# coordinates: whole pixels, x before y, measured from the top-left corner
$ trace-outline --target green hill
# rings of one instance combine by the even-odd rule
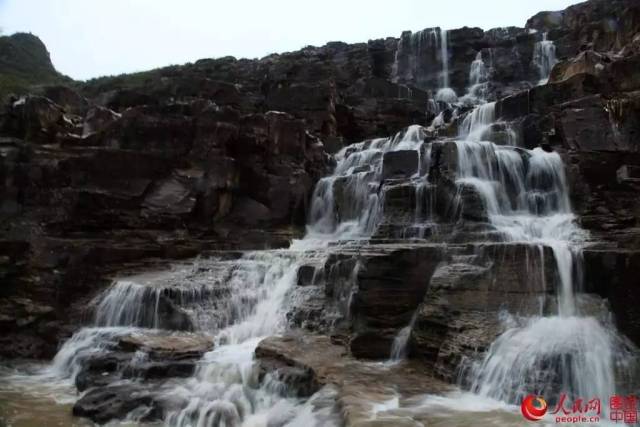
[[[34,90],[33,86],[62,83],[69,83],[73,80],[61,74],[54,68],[45,45],[37,36],[29,33],[17,33],[10,36],[0,36],[0,99],[5,98],[9,93],[22,94]]]

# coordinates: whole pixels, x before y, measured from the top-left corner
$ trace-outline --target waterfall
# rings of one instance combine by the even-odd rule
[[[441,73],[441,83],[435,97],[437,101],[445,102],[451,104],[457,102],[458,98],[454,90],[450,87],[449,70],[448,32],[444,29],[440,29],[440,58],[442,70]]]
[[[409,83],[418,87],[426,88],[427,84],[424,80],[431,70],[430,65],[432,61],[440,48],[440,39],[436,28],[432,29],[427,29],[413,33],[409,32],[404,32],[400,37],[397,43],[391,75],[391,81],[395,83]]]
[[[482,53],[478,52],[475,58],[470,67],[469,78],[469,82],[471,87],[482,83],[487,81],[488,77],[488,72],[482,57]]]
[[[489,72],[482,57],[482,53],[480,50],[470,65],[469,78],[469,85],[467,93],[463,98],[466,103],[477,104],[485,101],[487,94],[487,85],[489,78]]]
[[[449,79],[449,69],[448,64],[449,60],[448,43],[448,33],[446,29],[441,29],[440,34],[440,54],[442,66],[442,88],[450,88]]]
[[[188,401],[187,406],[169,413],[167,423],[173,426],[210,425],[214,419],[226,420],[233,425],[246,416],[255,422],[268,423],[278,419],[286,419],[296,414],[297,403],[293,400],[284,399],[279,391],[283,386],[274,379],[265,381],[258,385],[256,383],[253,355],[255,349],[261,338],[283,332],[286,324],[285,314],[288,306],[285,299],[295,280],[300,259],[287,251],[263,251],[244,255],[266,267],[258,289],[262,295],[255,307],[244,316],[221,330],[215,337],[216,345],[212,352],[207,353],[197,369],[195,375],[180,388],[167,390],[167,399]]]
[[[383,154],[396,151],[418,151],[419,160],[415,173],[416,191],[426,197],[422,188],[430,161],[430,150],[423,147],[426,134],[422,126],[412,126],[392,137],[367,141],[347,147],[336,155],[337,164],[333,173],[319,181],[314,190],[306,238],[293,243],[289,249],[247,252],[237,259],[199,259],[191,266],[178,267],[168,271],[129,277],[118,280],[96,297],[92,305],[95,311],[94,325],[80,330],[62,346],[52,364],[42,374],[44,378],[64,379],[72,383],[88,359],[111,349],[120,337],[136,333],[159,335],[170,333],[166,329],[185,329],[207,334],[213,338],[214,346],[200,361],[192,377],[155,391],[173,408],[164,419],[168,425],[185,427],[210,424],[215,420],[233,424],[241,421],[249,425],[283,425],[306,414],[308,421],[313,419],[314,410],[308,408],[302,400],[287,395],[286,388],[277,378],[268,375],[262,381],[258,380],[254,352],[259,342],[265,337],[280,334],[287,330],[286,314],[295,302],[291,297],[300,265],[318,257],[321,266],[329,252],[325,249],[331,241],[366,239],[374,233],[380,221],[384,199],[381,188],[384,181]],[[352,292],[344,291],[337,296],[346,316]],[[430,216],[426,211],[416,211],[416,216]],[[399,356],[406,345],[400,343],[398,349]]]
[[[317,185],[312,196],[312,205],[308,229],[308,237],[315,237],[331,235],[335,238],[365,238],[371,236],[379,223],[384,195],[380,190],[383,179],[383,154],[392,151],[413,150],[418,152],[420,160],[417,175],[427,173],[430,150],[422,154],[421,149],[424,143],[425,131],[421,126],[414,125],[390,138],[381,138],[352,145],[344,148],[336,155],[337,165],[333,174],[320,180]]]
[[[481,141],[485,133],[493,123],[495,120],[495,102],[483,104],[478,106],[468,114],[464,118],[460,126],[459,133],[459,137],[464,141]]]
[[[583,313],[579,304],[580,252],[587,234],[577,226],[571,209],[563,163],[558,154],[540,149],[515,151],[513,147],[496,145],[481,139],[489,123],[494,120],[494,108],[490,103],[478,107],[466,117],[461,128],[461,139],[456,142],[458,153],[457,181],[474,187],[486,206],[491,224],[501,233],[506,241],[520,242],[536,246],[549,246],[553,251],[558,273],[557,310],[547,315],[523,316],[518,313],[510,313],[505,322],[505,332],[497,338],[481,361],[471,368],[471,390],[481,395],[512,403],[519,403],[524,396],[533,393],[553,399],[563,392],[578,397],[599,397],[604,401],[615,392],[615,369],[621,356],[616,349],[621,340],[602,319]]]
[[[547,33],[545,32],[542,36],[542,40],[535,43],[533,57],[533,62],[539,73],[539,84],[546,84],[549,78],[553,66],[557,63],[556,54],[556,48],[554,42],[547,39]]]
[[[450,87],[449,64],[448,31],[437,27],[412,33],[407,31],[402,34],[398,40],[391,72],[391,81],[398,84],[410,84],[425,89],[436,91],[435,99],[447,103],[453,103],[457,101],[457,96],[454,90]]]
[[[39,374],[43,381],[49,382],[63,380],[73,383],[88,359],[112,348],[119,338],[133,334],[160,335],[172,334],[172,331],[161,331],[158,327],[169,329],[181,324],[184,318],[189,319],[189,328],[213,336],[215,345],[199,364],[193,377],[181,383],[159,388],[157,392],[176,409],[167,415],[166,424],[176,426],[210,425],[213,419],[237,422],[244,417],[265,424],[287,421],[306,411],[309,421],[313,419],[312,411],[305,407],[299,399],[282,396],[283,385],[276,378],[268,378],[261,382],[257,380],[256,366],[253,360],[254,350],[262,338],[283,332],[287,326],[286,314],[294,302],[289,297],[296,280],[300,263],[319,255],[311,249],[318,248],[315,241],[299,241],[286,250],[248,252],[234,260],[213,259],[196,261],[192,267],[183,267],[168,271],[118,280],[95,299],[95,326],[83,328],[65,342],[51,364]],[[181,319],[178,323],[166,324],[167,319]]]
[[[400,330],[394,339],[392,344],[390,358],[390,362],[395,362],[403,360],[407,354],[407,349],[412,329],[414,325],[416,318],[416,314],[415,312],[409,324]]]
[[[119,279],[93,300],[94,324],[79,330],[62,346],[50,366],[38,377],[42,383],[63,379],[73,383],[88,358],[112,349],[119,338],[134,333],[158,335],[192,331],[209,336],[214,344],[198,363],[195,373],[187,379],[172,379],[154,391],[170,405],[164,421],[171,426],[246,425],[276,426],[327,425],[314,419],[313,397],[305,401],[289,394],[284,384],[272,374],[261,378],[253,355],[261,339],[288,331],[287,314],[296,303],[295,292],[298,271],[304,264],[324,265],[332,250],[346,241],[360,249],[376,243],[377,233],[385,222],[385,202],[392,200],[387,188],[400,185],[415,203],[401,225],[405,228],[398,238],[427,241],[427,230],[436,230],[438,199],[429,170],[439,159],[427,129],[414,125],[390,137],[367,140],[344,148],[335,155],[336,165],[332,173],[319,180],[313,191],[306,235],[286,249],[246,252],[231,259],[211,257],[165,271]],[[600,397],[603,401],[616,392],[616,378],[624,357],[618,349],[623,340],[608,321],[605,309],[595,313],[583,309],[580,287],[581,249],[588,237],[573,215],[562,156],[539,148],[528,150],[518,147],[514,137],[501,146],[487,140],[497,122],[495,102],[479,104],[460,121],[458,137],[437,140],[447,147],[451,174],[446,178],[454,189],[471,188],[479,197],[488,217],[480,226],[490,228],[502,243],[528,244],[540,255],[547,246],[553,253],[558,278],[551,285],[558,289],[537,315],[512,312],[502,315],[503,331],[485,352],[460,369],[469,374],[460,383],[478,395],[516,404],[527,394],[535,393],[554,398],[560,391],[583,397]],[[415,312],[408,325],[397,329],[390,352],[391,361],[399,362],[407,355],[407,345],[417,316]],[[328,273],[340,313],[328,315],[348,318],[353,286],[342,286]],[[469,80],[472,87],[486,82],[487,72],[480,52],[471,65]],[[447,33],[443,29],[439,35],[442,66],[442,90],[448,89]],[[385,156],[407,154],[406,174],[385,170]],[[418,43],[431,43],[437,34],[433,29],[410,39]],[[360,265],[358,259],[348,280],[351,285],[356,281]],[[456,216],[442,227],[466,225]],[[398,244],[387,238],[383,244]],[[462,243],[474,246],[476,241]]]

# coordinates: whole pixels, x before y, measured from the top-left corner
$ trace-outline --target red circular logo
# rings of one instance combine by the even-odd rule
[[[539,420],[543,418],[547,411],[547,403],[541,396],[529,395],[523,399],[521,406],[521,411],[524,417],[529,420],[534,421]]]

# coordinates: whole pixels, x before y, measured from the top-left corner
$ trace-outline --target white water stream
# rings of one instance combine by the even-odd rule
[[[533,62],[539,71],[539,78],[540,76],[539,84],[546,84],[549,78],[552,68],[558,62],[556,58],[556,48],[554,42],[547,39],[547,33],[545,32],[542,36],[542,40],[535,43],[534,48]]]
[[[512,403],[518,402],[526,395],[536,393],[554,400],[561,391],[576,397],[590,398],[598,397],[604,402],[616,392],[615,373],[620,341],[613,330],[592,314],[582,313],[578,300],[580,289],[580,253],[587,234],[577,226],[571,210],[563,163],[559,155],[554,152],[548,153],[539,148],[527,152],[527,167],[523,166],[523,157],[511,147],[503,147],[481,141],[482,127],[494,121],[492,104],[485,104],[469,116],[470,125],[462,127],[466,132],[465,141],[457,141],[459,167],[458,180],[473,185],[481,195],[487,207],[490,221],[504,236],[506,240],[550,247],[553,251],[559,278],[556,312],[545,315],[520,318],[516,312],[510,316],[505,332],[494,342],[484,358],[472,371],[473,377],[471,389],[481,395]],[[515,189],[515,197],[509,198],[508,187]]]
[[[333,173],[319,181],[314,191],[306,237],[285,250],[247,252],[238,260],[200,260],[192,266],[153,276],[135,276],[118,281],[95,300],[96,316],[94,326],[82,329],[64,344],[52,364],[35,375],[10,377],[18,383],[41,382],[69,400],[69,389],[86,356],[100,351],[116,337],[142,330],[163,328],[166,313],[171,309],[166,300],[179,301],[192,328],[213,337],[215,347],[203,357],[192,378],[170,381],[159,390],[176,406],[164,420],[167,425],[186,427],[218,425],[267,426],[322,426],[337,423],[333,408],[291,396],[278,378],[258,379],[253,354],[261,339],[287,331],[286,314],[296,302],[292,295],[299,267],[310,259],[327,257],[329,244],[371,238],[383,217],[385,173],[382,160],[384,153],[409,150],[417,152],[418,165],[413,175],[405,178],[414,186],[417,201],[430,197],[427,179],[431,162],[431,145],[425,142],[426,129],[413,125],[393,137],[370,140],[346,147],[336,155],[337,165]],[[585,398],[600,397],[604,403],[616,390],[616,376],[625,356],[619,352],[621,339],[603,316],[585,312],[580,305],[580,252],[587,236],[576,224],[571,208],[561,155],[540,149],[526,150],[510,145],[498,145],[485,139],[496,119],[494,102],[478,105],[460,124],[459,136],[454,140],[457,155],[456,184],[473,186],[487,210],[490,225],[507,241],[552,248],[559,278],[555,312],[531,316],[512,313],[505,315],[504,331],[487,351],[469,369],[471,391],[482,398],[473,403],[501,401],[500,408],[508,410],[526,394],[553,394],[559,390]],[[442,86],[438,96],[448,103],[458,98],[449,92],[447,31],[440,31]],[[535,64],[540,64],[541,78],[549,73],[555,59],[555,47],[544,39],[536,49]],[[413,322],[400,331],[392,349],[392,359],[400,360],[405,356]],[[480,54],[471,65],[470,86],[482,85],[488,77]],[[416,202],[415,228],[434,222],[432,211],[424,211]],[[443,405],[443,401],[430,399],[416,405],[422,409]],[[184,323],[184,319],[172,317],[172,322]]]

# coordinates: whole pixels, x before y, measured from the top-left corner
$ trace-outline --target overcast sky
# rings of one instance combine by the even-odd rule
[[[404,30],[416,31],[427,27],[438,26],[448,29],[465,26],[477,26],[485,29],[510,25],[524,26],[527,18],[541,10],[560,10],[579,1],[572,0],[320,0],[312,2],[285,0],[75,0],[0,0],[0,25],[5,35],[25,30],[38,35],[47,46],[54,64],[59,71],[78,79],[143,70],[171,64],[179,64],[203,58],[231,55],[238,57],[261,57],[271,53],[295,50],[307,45],[321,45],[329,41],[359,42],[374,38],[397,36]]]

